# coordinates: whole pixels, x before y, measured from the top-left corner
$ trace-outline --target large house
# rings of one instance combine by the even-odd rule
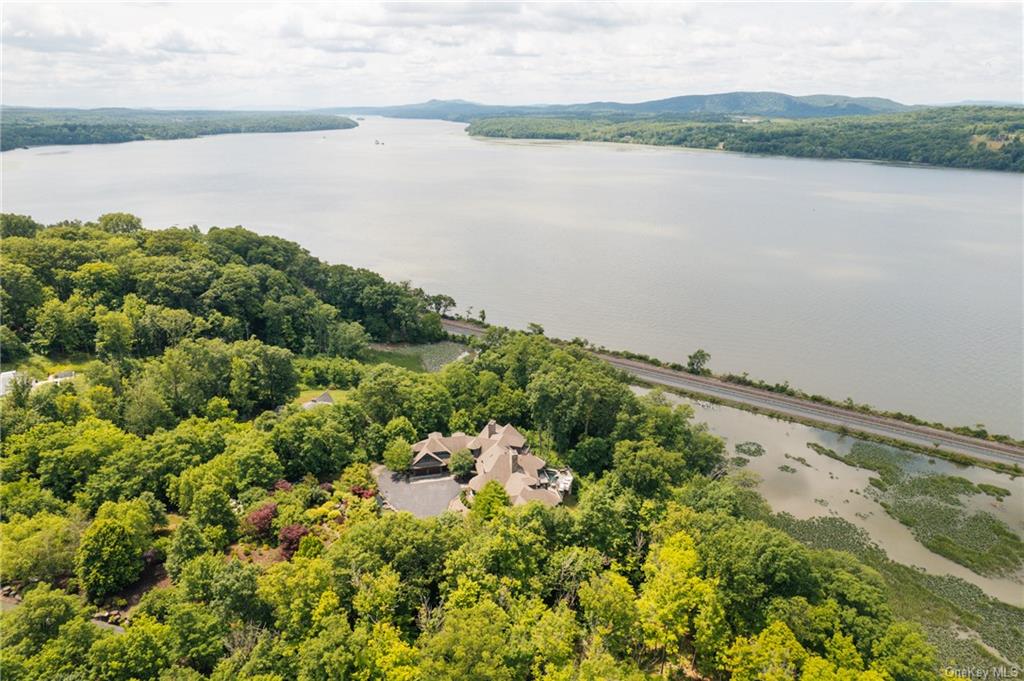
[[[536,501],[552,506],[561,502],[563,495],[571,489],[572,475],[568,469],[558,471],[547,468],[544,460],[531,453],[522,434],[511,424],[500,426],[492,419],[478,436],[458,432],[446,437],[436,431],[423,440],[413,445],[413,460],[410,469],[413,475],[437,474],[447,472],[449,458],[456,452],[465,449],[475,458],[476,474],[469,482],[467,492],[471,495],[480,491],[487,482],[495,480],[504,487],[514,506]]]

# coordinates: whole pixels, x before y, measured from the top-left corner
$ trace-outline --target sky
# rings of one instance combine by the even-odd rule
[[[467,3],[86,3],[4,2],[2,9],[2,104],[30,106],[200,108],[309,108],[352,105],[381,105],[456,98],[495,104],[569,103],[602,100],[641,101],[679,95],[747,90],[773,90],[799,95],[820,93],[886,97],[912,104],[983,100],[1022,101],[1023,3],[527,3],[509,2]]]

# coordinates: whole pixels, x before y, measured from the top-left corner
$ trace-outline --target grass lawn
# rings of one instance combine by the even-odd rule
[[[321,395],[325,390],[321,388],[302,390],[299,394],[292,402],[296,404],[301,404]],[[327,391],[336,404],[343,402],[347,400],[349,391],[347,390],[332,389]]]
[[[371,364],[384,363],[389,363],[417,372],[434,372],[439,370],[445,365],[454,361],[470,349],[465,345],[450,341],[443,341],[436,343],[412,345],[390,344],[375,344],[370,350],[366,361]]]
[[[366,363],[373,364],[389,363],[416,372],[424,372],[425,370],[421,357],[418,353],[410,351],[394,349],[384,349],[372,348],[367,352]]]

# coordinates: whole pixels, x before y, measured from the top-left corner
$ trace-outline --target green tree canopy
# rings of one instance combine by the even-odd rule
[[[503,509],[510,506],[510,501],[504,487],[494,479],[487,482],[481,490],[474,495],[470,513],[471,517],[485,521],[489,520],[501,513]]]

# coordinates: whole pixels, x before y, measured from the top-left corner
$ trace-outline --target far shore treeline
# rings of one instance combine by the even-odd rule
[[[1024,108],[970,107],[935,108],[880,115],[793,119],[722,117],[712,120],[696,120],[667,117],[622,119],[531,116],[476,119],[468,128],[469,134],[490,137],[575,140],[664,145],[760,154],[827,159],[850,159],[1017,172],[1024,172]]]
[[[0,118],[0,150],[46,145],[110,143],[143,140],[190,138],[214,134],[329,130],[355,127],[357,122],[340,114],[370,114],[402,118],[450,120],[469,123],[468,134],[486,137],[614,142],[671,146],[807,158],[861,160],[1024,173],[1024,106],[985,106],[911,107],[884,99],[829,96],[794,97],[777,93],[726,93],[721,95],[687,96],[636,104],[607,102],[554,106],[487,106],[459,100],[434,100],[422,104],[387,107],[333,108],[310,112],[176,111],[121,109],[52,109],[4,106]]]
[[[200,111],[169,111],[122,109],[118,108],[83,110],[77,109],[42,109],[23,107],[4,107],[0,113],[0,151],[34,146],[117,143],[133,141],[179,139],[221,134],[314,131],[352,128],[357,125],[354,120],[336,115],[288,112]]]

